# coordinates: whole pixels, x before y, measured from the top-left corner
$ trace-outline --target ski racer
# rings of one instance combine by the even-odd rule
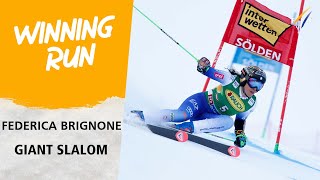
[[[234,144],[239,147],[243,147],[246,145],[245,124],[247,118],[254,110],[256,106],[256,97],[254,94],[262,89],[266,80],[266,75],[263,70],[256,66],[243,67],[240,74],[233,69],[229,69],[229,71],[220,70],[210,67],[210,62],[206,57],[202,57],[198,62],[197,71],[210,78],[222,84],[208,91],[197,93],[185,99],[178,109],[168,110],[170,109],[163,110],[153,115],[152,119],[160,119],[161,122],[170,122],[173,127],[177,129],[186,131],[190,133],[204,133],[222,131],[229,129],[234,125],[236,138]],[[235,115],[235,120],[229,117]]]

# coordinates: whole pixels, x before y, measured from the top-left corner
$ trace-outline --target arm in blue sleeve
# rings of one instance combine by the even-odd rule
[[[233,78],[232,80],[233,75],[231,75],[231,73],[227,71],[220,70],[210,67],[209,68],[204,74],[206,76],[214,80],[219,82],[223,85],[227,84],[231,82],[232,82]]]

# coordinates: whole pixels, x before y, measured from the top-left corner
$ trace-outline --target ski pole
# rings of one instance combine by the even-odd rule
[[[159,26],[146,15],[136,7],[134,6],[133,6],[137,11],[147,19],[154,25],[159,29],[167,36],[173,41],[181,48],[191,56],[198,62],[199,60],[191,53],[178,42],[174,39]]]

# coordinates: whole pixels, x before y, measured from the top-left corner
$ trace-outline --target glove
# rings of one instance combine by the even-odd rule
[[[197,70],[198,71],[203,74],[207,72],[210,67],[210,61],[205,57],[203,57],[198,61]]]
[[[234,141],[234,145],[235,145],[241,148],[245,146],[246,144],[246,139],[247,139],[245,134],[242,130],[238,130],[236,134],[236,140]]]

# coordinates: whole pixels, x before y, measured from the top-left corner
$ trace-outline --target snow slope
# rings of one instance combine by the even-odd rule
[[[266,144],[259,143],[254,140],[250,140],[245,148],[241,149],[241,155],[237,158],[230,157],[203,146],[190,142],[180,143],[154,134],[139,122],[139,120],[131,115],[125,119],[122,136],[120,171],[119,180],[136,179],[142,180],[183,179],[189,180],[196,179],[302,179],[315,180],[320,179],[320,158],[316,157],[289,149],[283,147],[280,155],[273,154]],[[219,133],[220,136],[232,138],[231,133]],[[222,140],[209,135],[204,135],[208,138],[220,141]],[[227,144],[233,144],[228,141],[223,141]]]

